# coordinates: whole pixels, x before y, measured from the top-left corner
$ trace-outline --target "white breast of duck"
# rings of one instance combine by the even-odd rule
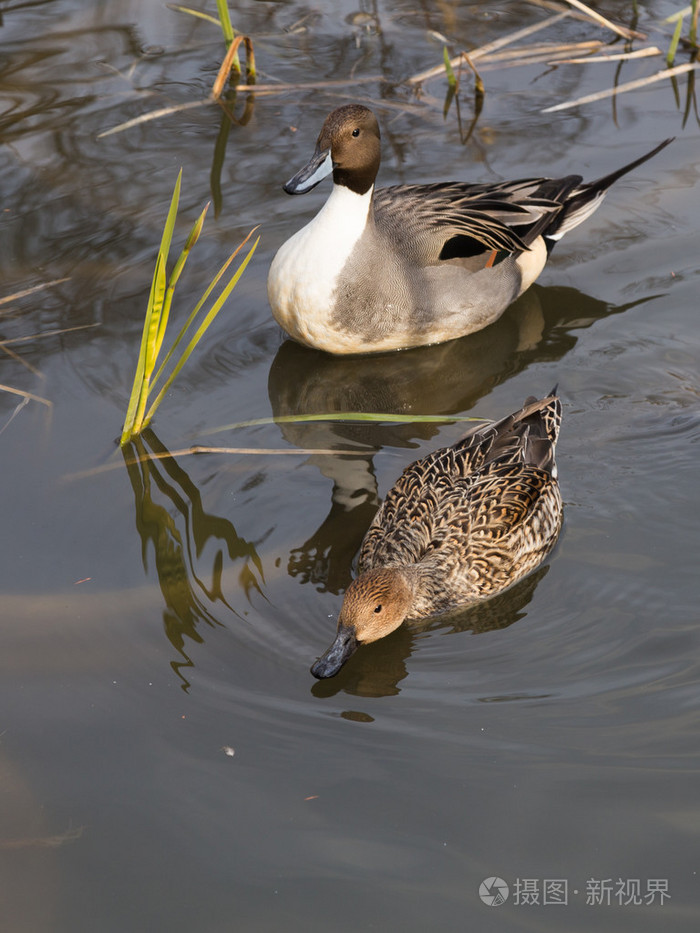
[[[344,334],[332,327],[336,291],[341,273],[367,226],[373,188],[361,195],[342,185],[334,185],[330,196],[318,214],[305,226],[284,243],[275,256],[268,277],[268,298],[276,320],[288,334],[303,343],[335,353],[357,353],[357,334]]]
[[[395,227],[396,212],[385,213],[372,199],[373,188],[361,195],[337,183],[325,205],[312,221],[283,244],[274,258],[268,277],[268,297],[275,319],[290,336],[305,344],[335,354],[382,352],[454,339],[490,325],[539,276],[548,256],[543,239],[539,236],[526,251],[504,257],[496,269],[486,266],[488,251],[474,259],[424,260],[430,245],[411,240],[400,227]],[[376,195],[382,197],[399,189],[382,189]],[[409,198],[405,209],[410,212]]]

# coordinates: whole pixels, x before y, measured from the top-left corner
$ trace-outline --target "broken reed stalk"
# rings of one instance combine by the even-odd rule
[[[574,7],[596,22],[600,25],[610,30],[619,36],[626,39],[638,38],[645,39],[646,35],[631,29],[617,25],[606,18],[579,0],[565,0],[563,1]]]
[[[237,82],[242,72],[238,51],[240,44],[244,42],[246,50],[246,78],[249,84],[254,84],[256,76],[255,62],[252,41],[248,36],[236,35],[231,22],[230,14],[226,0],[217,0],[217,8],[218,18],[195,9],[177,4],[167,4],[168,8],[220,25],[227,48],[226,67],[220,69],[212,96],[215,100],[219,98],[228,75],[232,73]],[[216,89],[219,82],[220,86]]]
[[[250,239],[253,229],[227,260],[210,283],[185,322],[154,376],[163,345],[175,288],[191,251],[200,236],[208,206],[203,210],[191,229],[185,244],[167,279],[166,271],[179,203],[182,173],[180,169],[173,193],[158,253],[147,306],[135,376],[120,441],[122,447],[149,424],[162,400],[178,374],[231,293],[243,273],[259,242],[257,238],[206,313],[199,315],[235,257]],[[147,409],[148,404],[177,348],[199,317],[200,322],[156,396]]]
[[[61,278],[39,284],[0,298],[0,306],[10,303],[44,289],[69,281],[69,276]]]
[[[217,101],[220,97],[230,73],[233,72],[235,78],[239,77],[241,73],[238,51],[239,47],[243,42],[246,50],[246,80],[249,85],[255,85],[256,71],[255,59],[252,41],[248,36],[239,35],[232,42],[220,67],[211,92],[212,99]]]
[[[469,55],[472,61],[485,58],[505,46],[534,34],[550,26],[571,15],[569,11],[563,10],[541,22],[517,31],[471,51]],[[582,13],[585,19],[590,20],[624,38],[628,39],[637,38],[642,39],[646,38],[645,34],[617,25],[604,17],[579,0],[563,0],[569,5]],[[460,59],[459,55],[451,59],[446,58],[444,63],[417,74],[408,79],[407,84],[416,85],[447,72],[448,65],[453,69],[457,67]],[[561,10],[561,5],[545,4],[550,8]]]
[[[571,108],[580,105],[594,102],[647,86],[662,80],[673,78],[700,68],[700,62],[682,64],[674,68],[658,72],[656,74],[576,99],[557,104],[543,109],[541,113],[549,113]]]
[[[568,16],[567,11],[548,18],[540,23],[517,31],[505,37],[493,41],[477,49],[472,50],[469,54],[472,61],[486,56],[514,42],[534,34],[560,21]],[[436,66],[419,73],[409,78],[406,83],[412,86],[420,84],[429,79],[437,77],[445,73],[445,63]],[[461,57],[461,53],[450,60],[450,65],[454,68],[458,67]]]
[[[47,399],[24,390],[19,389],[5,384],[0,384],[0,391],[2,391],[19,396],[26,400],[30,400],[38,402],[50,408],[53,408],[53,403]]]
[[[655,45],[630,52],[615,54],[606,54],[594,56],[593,55],[579,58],[565,58],[548,61],[548,63],[560,65],[567,64],[595,64],[634,60],[648,57],[652,57],[663,54]]]

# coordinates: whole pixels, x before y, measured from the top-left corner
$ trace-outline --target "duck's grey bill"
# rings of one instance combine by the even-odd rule
[[[311,668],[312,675],[319,679],[329,678],[336,675],[345,662],[349,659],[358,647],[358,642],[351,629],[340,628],[334,642],[329,648],[316,662]]]
[[[308,163],[283,186],[285,191],[289,194],[302,194],[311,190],[328,175],[333,171],[333,165],[330,150],[316,151]]]

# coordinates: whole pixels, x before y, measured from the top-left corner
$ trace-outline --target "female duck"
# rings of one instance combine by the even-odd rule
[[[380,162],[380,130],[374,114],[362,105],[347,105],[334,110],[324,122],[312,160],[283,187],[290,194],[306,193],[332,171],[333,191],[316,218],[280,247],[269,270],[268,295],[274,317],[287,333],[304,344],[337,354],[377,352],[441,342],[479,330],[496,320],[508,306],[537,279],[555,242],[594,212],[613,182],[657,153],[670,139],[635,161],[593,183],[585,184],[577,174],[558,179],[535,178],[491,184],[442,183],[373,189]]]
[[[398,628],[404,620],[425,618],[490,597],[515,583],[538,565],[554,545],[562,523],[562,506],[554,454],[561,420],[561,403],[553,392],[543,400],[529,398],[522,409],[500,421],[474,427],[456,445],[438,450],[408,467],[387,496],[361,544],[358,578],[348,586],[341,609],[335,641],[310,670],[316,678],[334,676],[359,645],[373,642]]]

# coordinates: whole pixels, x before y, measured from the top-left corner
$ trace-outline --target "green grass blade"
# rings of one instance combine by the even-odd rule
[[[171,275],[169,285],[174,288],[180,276],[188,255],[200,237],[203,226],[210,204],[207,204],[193,225],[176,264]]]
[[[166,261],[169,254],[179,203],[182,175],[182,167],[177,177],[164,229],[159,250],[164,256]]]
[[[227,48],[229,48],[234,40],[235,34],[231,23],[227,0],[217,0],[217,8],[221,27]],[[241,73],[240,60],[237,50],[231,60],[231,70],[237,78]]]
[[[187,240],[170,276],[161,312],[156,340],[154,363],[158,359],[164,338],[175,288],[191,250],[199,239],[209,205],[207,204],[199,217],[195,222],[188,236]]]
[[[143,326],[136,371],[133,382],[131,394],[125,421],[123,437],[133,429],[135,414],[143,387],[151,313],[155,298],[159,268],[163,261],[160,252],[157,257]]]
[[[123,446],[137,431],[135,427],[136,414],[139,409],[143,409],[147,392],[147,386],[145,380],[149,338],[151,330],[154,307],[159,284],[163,277],[163,256],[159,251],[156,262],[143,328],[138,360],[120,443]]]
[[[150,379],[154,368],[157,355],[157,336],[159,332],[166,291],[166,255],[159,251],[153,283],[152,298],[149,302],[149,308],[147,314],[148,330],[147,328],[145,367],[144,379]]]
[[[153,402],[144,420],[144,426],[148,425],[160,403],[174,380],[186,362],[203,335],[217,315],[245,270],[257,247],[260,236],[255,241],[242,262],[208,312],[188,344],[162,388]]]
[[[227,0],[217,0],[217,9],[219,17],[219,21],[227,46],[233,41],[234,35],[234,31],[231,23]]]
[[[154,276],[154,298],[153,303],[149,302],[150,306],[146,316],[146,332],[145,363],[138,403],[134,420],[134,432],[139,433],[143,428],[143,419],[149,393],[150,382],[157,356],[157,337],[161,320],[166,286],[165,269],[165,259],[162,253],[159,253]]]
[[[166,269],[178,210],[181,187],[182,169],[180,169],[173,192],[159,248],[159,257],[162,261],[161,266],[157,264],[156,269],[158,275],[154,276],[155,291],[152,291],[147,314],[149,322],[149,331],[145,367],[145,379],[150,380],[160,349],[158,337],[164,333],[162,319],[166,298]]]
[[[158,383],[168,362],[171,358],[203,306],[217,285],[232,262],[248,241],[257,227],[252,229],[249,233],[224,263],[201,297],[183,325],[174,342],[160,366],[156,375],[152,381],[153,386]]]
[[[675,12],[667,17],[661,22],[665,24],[673,22],[680,18],[681,18],[688,14],[692,9],[690,5],[688,5],[680,10]]]
[[[171,3],[165,5],[173,11],[185,13],[210,22],[216,25],[220,25],[220,20],[214,16],[192,8],[177,4]]]
[[[180,332],[153,380],[153,373],[163,345],[175,289],[191,251],[200,237],[208,208],[208,203],[193,225],[182,250],[168,279],[167,266],[176,222],[180,196],[182,175],[182,168],[177,177],[156,260],[144,322],[137,365],[120,441],[122,447],[142,431],[150,421],[160,402],[199,341],[218,313],[242,275],[258,245],[260,236],[254,243],[205,316],[146,414],[146,407],[165,366],[234,259],[248,242],[257,228],[252,229],[230,256],[210,283]]]
[[[677,21],[676,24],[666,57],[666,61],[668,68],[672,67],[680,38],[681,30],[683,25],[684,17],[680,17]]]
[[[457,80],[452,66],[450,60],[447,49],[447,46],[443,46],[443,56],[448,85],[454,89],[457,85]]]
[[[205,431],[206,435],[221,433],[242,428],[276,424],[287,424],[313,422],[358,422],[381,423],[443,423],[466,422],[483,422],[489,419],[477,417],[453,414],[449,415],[430,414],[426,415],[416,414],[401,414],[386,412],[366,412],[351,411],[347,412],[337,412],[290,415],[268,417],[248,420],[225,425]]]

